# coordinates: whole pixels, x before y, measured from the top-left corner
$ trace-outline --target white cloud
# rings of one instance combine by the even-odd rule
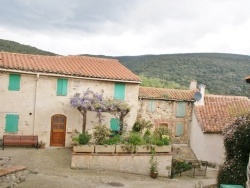
[[[42,1],[36,0],[9,0],[1,3],[0,11],[1,15],[0,38],[11,40],[60,54],[88,54],[121,55],[156,54],[178,53],[195,52],[224,52],[250,55],[250,49],[248,48],[250,40],[250,17],[248,8],[250,5],[250,1],[246,0],[206,0],[202,1],[198,0],[178,0],[174,1],[170,0],[132,0],[124,1],[108,0],[104,1],[100,0],[46,0]]]

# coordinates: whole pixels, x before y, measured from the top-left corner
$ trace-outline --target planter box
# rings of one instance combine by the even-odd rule
[[[166,153],[171,152],[171,145],[165,145],[161,146],[154,146],[155,148],[155,152],[160,153]]]
[[[73,152],[78,153],[94,153],[94,145],[80,145],[76,146],[73,146]]]
[[[116,145],[116,153],[133,153],[134,151],[135,150],[130,151],[127,147],[126,149],[126,145]]]
[[[151,153],[151,147],[148,145],[143,145],[139,146],[136,146],[136,153]]]
[[[115,145],[95,145],[95,153],[115,153]]]

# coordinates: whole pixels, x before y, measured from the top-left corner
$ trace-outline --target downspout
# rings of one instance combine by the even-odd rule
[[[36,78],[35,93],[34,101],[33,114],[33,135],[35,135],[35,131],[36,119],[36,110],[37,96],[38,84],[39,76],[41,75],[37,74],[36,73]]]

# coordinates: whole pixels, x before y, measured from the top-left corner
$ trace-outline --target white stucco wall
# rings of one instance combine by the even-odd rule
[[[56,96],[57,81],[57,77],[43,76],[40,75],[38,81],[36,75],[21,74],[21,78],[20,91],[8,91],[9,73],[0,73],[0,80],[1,85],[0,90],[0,139],[4,133],[5,125],[5,119],[6,113],[17,113],[19,116],[19,127],[18,134],[34,134],[39,136],[39,140],[42,140],[46,142],[46,146],[49,146],[50,142],[51,117],[56,114],[61,114],[67,117],[66,131],[67,129],[65,146],[70,146],[72,133],[71,130],[75,130],[82,131],[82,115],[75,109],[70,106],[70,99],[76,92],[81,93],[89,88],[95,92],[103,93],[104,97],[113,98],[115,82],[107,81],[102,81],[68,78],[68,92],[67,96]],[[137,84],[126,83],[125,92],[125,101],[127,101],[132,108],[130,113],[125,117],[125,124],[130,130],[137,116],[137,110],[138,102],[137,98],[139,89],[139,85]],[[90,130],[98,121],[94,112],[88,112],[87,119],[87,125],[86,129]],[[108,113],[104,113],[105,117],[104,123],[109,127],[111,115]],[[35,101],[35,93],[37,94]],[[37,91],[36,88],[36,82],[37,84]]]
[[[222,134],[204,134],[201,129],[201,128],[198,123],[197,119],[193,111],[192,117],[193,115],[192,120],[190,134],[190,146],[198,160],[203,160],[207,161],[211,163],[215,163],[217,165],[222,164],[224,161],[225,153],[224,155],[225,150],[224,149],[223,138]]]

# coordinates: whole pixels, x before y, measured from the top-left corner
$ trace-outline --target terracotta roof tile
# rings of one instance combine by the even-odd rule
[[[151,98],[155,99],[172,100],[181,100],[190,101],[194,101],[194,99],[193,99],[195,91],[193,90],[184,90],[172,89],[162,88],[144,87],[140,87],[139,90],[139,98]]]
[[[223,130],[226,125],[232,123],[235,119],[238,116],[250,111],[250,101],[247,97],[237,96],[233,96],[213,95],[205,95],[205,105],[203,106],[195,106],[195,114],[203,132],[206,133],[222,133]]]
[[[94,57],[80,56],[51,56],[35,55],[12,53],[4,52],[0,52],[0,68],[7,69],[19,70],[36,72],[40,72],[66,75],[83,77],[87,77],[105,79],[111,79],[125,81],[140,82],[139,77],[133,73],[121,64],[117,60],[113,59],[98,58]]]

